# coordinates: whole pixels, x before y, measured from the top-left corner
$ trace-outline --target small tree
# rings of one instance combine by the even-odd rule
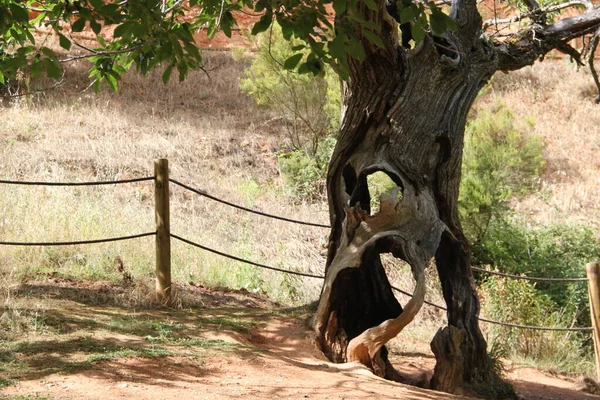
[[[339,129],[340,111],[340,79],[329,66],[325,66],[322,72],[317,75],[300,74],[296,71],[284,68],[286,60],[309,56],[307,50],[298,53],[294,49],[301,45],[299,40],[285,40],[282,35],[281,28],[278,24],[274,24],[269,31],[257,36],[255,42],[258,51],[240,84],[241,89],[254,98],[257,103],[274,110],[284,123],[292,149],[297,150],[306,150],[311,158],[316,155],[323,140]]]
[[[515,123],[512,113],[501,103],[489,109],[482,110],[477,114],[476,118],[467,124],[466,130],[459,200],[459,211],[465,232],[472,243],[479,242],[483,237],[492,218],[501,216],[508,211],[508,203],[513,197],[529,194],[539,181],[539,175],[545,165],[543,154],[544,145],[542,139],[526,131],[532,127],[530,123],[520,126]]]
[[[317,75],[301,74],[296,71],[284,68],[286,60],[295,60],[308,57],[309,53],[306,49],[298,53],[294,49],[301,45],[299,40],[284,40],[279,24],[274,24],[267,32],[260,34],[253,40],[258,51],[240,84],[241,89],[252,97],[259,104],[273,110],[285,128],[288,140],[289,147],[281,151],[279,155],[280,168],[287,182],[293,189],[294,194],[304,200],[310,201],[324,198],[325,192],[326,169],[335,141],[333,137],[339,128],[341,102],[339,77],[330,66],[325,65],[322,72]]]

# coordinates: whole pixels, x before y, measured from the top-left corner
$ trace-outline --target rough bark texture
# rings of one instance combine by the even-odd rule
[[[460,394],[462,391],[465,358],[461,348],[465,338],[466,330],[461,330],[451,325],[438,331],[434,337],[431,344],[431,348],[437,360],[441,360],[435,366],[434,374],[430,383],[432,387],[436,388],[437,390]]]
[[[535,27],[522,34],[522,43],[495,43],[481,34],[482,23],[474,0],[454,0],[451,13],[457,22],[458,29],[442,38],[427,37],[414,49],[401,48],[397,27],[380,1],[381,10],[361,9],[364,18],[382,26],[383,49],[363,40],[367,56],[363,62],[351,61],[350,76],[343,90],[343,117],[340,134],[330,165],[327,184],[332,228],[325,281],[314,323],[322,350],[332,361],[341,362],[357,360],[370,367],[378,375],[390,377],[395,374],[386,357],[385,343],[400,332],[421,308],[425,289],[423,269],[434,256],[448,311],[449,326],[438,332],[431,345],[437,360],[431,388],[456,392],[462,385],[492,379],[486,351],[486,343],[478,327],[479,304],[474,287],[470,262],[470,248],[460,225],[457,203],[461,171],[463,140],[467,114],[479,90],[497,70],[516,69],[528,64],[574,33],[560,26]],[[411,266],[418,288],[413,298],[403,309],[394,297],[379,256],[386,252],[404,260]],[[371,216],[367,176],[377,171],[386,172],[398,186],[396,192],[381,198],[381,212]],[[600,17],[595,14],[569,24],[585,32],[598,26]],[[534,40],[536,32],[545,35],[547,42]]]

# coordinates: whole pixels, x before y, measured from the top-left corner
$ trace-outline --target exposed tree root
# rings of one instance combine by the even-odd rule
[[[366,330],[360,335],[352,339],[348,345],[347,352],[347,358],[349,362],[354,361],[358,361],[370,368],[377,376],[386,377],[386,365],[381,356],[381,350],[384,345],[399,334],[414,318],[422,306],[424,300],[426,288],[423,269],[421,269],[415,274],[417,282],[414,294],[410,301],[406,305],[402,313],[396,319],[388,319],[379,325]]]

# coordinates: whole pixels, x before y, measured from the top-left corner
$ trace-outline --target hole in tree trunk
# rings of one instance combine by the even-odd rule
[[[370,169],[364,170],[358,177],[355,170],[352,166],[348,165],[343,169],[343,183],[345,190],[349,197],[347,206],[353,207],[358,203],[361,209],[365,211],[371,216],[377,214],[380,210],[380,198],[381,194],[394,194],[398,200],[402,199],[402,194],[403,184],[401,179],[394,174],[378,169]]]
[[[377,171],[367,176],[368,193],[370,194],[370,210],[371,216],[377,214],[380,210],[380,198],[381,194],[393,194],[395,189],[399,187],[396,183],[388,174],[383,171]],[[401,200],[402,196],[401,190],[397,190],[395,194],[398,200]]]

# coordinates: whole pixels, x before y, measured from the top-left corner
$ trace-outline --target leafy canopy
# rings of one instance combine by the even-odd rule
[[[89,76],[95,79],[96,89],[104,81],[115,91],[121,74],[134,65],[142,74],[159,65],[164,65],[163,81],[167,82],[176,69],[180,80],[184,79],[190,70],[202,68],[202,58],[192,35],[199,29],[206,29],[210,37],[220,30],[229,37],[237,23],[235,16],[239,13],[249,13],[258,17],[251,30],[253,35],[266,31],[277,21],[286,40],[295,38],[302,42],[293,49],[298,52],[284,61],[286,68],[318,74],[327,62],[343,78],[348,76],[348,61],[350,57],[362,60],[365,56],[362,40],[384,47],[380,26],[361,17],[361,10],[367,9],[377,13],[385,2],[370,0],[179,0],[0,0],[0,85],[15,77],[20,69],[27,67],[34,78],[44,74],[57,80],[62,77],[62,63],[88,57],[94,63]],[[397,21],[412,23],[413,39],[418,42],[430,31],[440,36],[446,29],[454,27],[454,21],[432,2],[425,4],[408,0],[397,1]],[[50,33],[58,36],[60,46],[68,51],[76,47],[83,51],[81,55],[62,58],[46,44]],[[72,33],[92,31],[97,42],[92,48],[79,43]],[[333,26],[332,8],[341,22]],[[300,51],[305,49],[311,50],[305,58]]]

